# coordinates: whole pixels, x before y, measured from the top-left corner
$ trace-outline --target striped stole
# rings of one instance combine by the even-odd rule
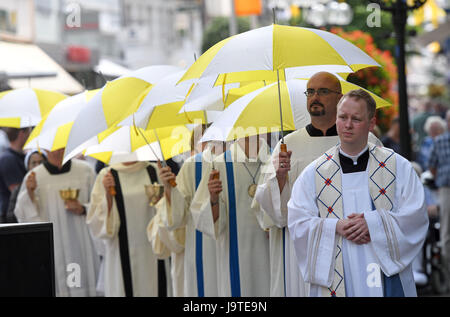
[[[231,297],[241,297],[240,280],[239,257],[238,243],[237,224],[237,217],[236,200],[234,180],[234,171],[232,159],[230,150],[225,152],[225,159],[227,176],[229,209],[229,257],[230,277]]]
[[[203,260],[203,238],[202,234],[199,230],[195,230],[195,259],[196,263],[197,285],[197,291],[198,297],[205,297],[204,290],[204,283]],[[195,157],[195,189],[197,190],[202,177],[202,153],[198,153]]]
[[[124,202],[124,198],[118,173],[115,169],[110,169],[116,185],[115,187],[116,191],[115,199],[118,211],[120,222],[120,226],[118,234],[119,242],[119,249],[125,295],[127,297],[133,297],[133,289],[132,278],[131,263],[129,253],[128,235],[127,231],[126,212]],[[158,297],[167,297],[167,281],[164,260],[157,260],[158,276]],[[155,168],[152,165],[147,166],[147,171],[151,184],[158,181]]]
[[[342,184],[341,169],[339,159],[339,144],[329,150],[316,160],[315,185],[317,197],[316,198],[319,211],[319,217],[326,219],[343,219]],[[378,147],[371,143],[368,143],[369,151],[369,160],[368,164],[369,178],[369,189],[370,195],[375,206],[379,210],[383,209],[390,211],[393,209],[393,201],[395,196],[396,162],[394,152],[390,149]],[[336,238],[333,279],[329,288],[322,287],[322,296],[345,296],[345,281],[342,254],[342,237],[336,234]],[[313,279],[315,275],[315,260],[317,257],[321,236],[321,224],[320,226],[317,239],[316,246],[312,251],[314,253],[311,257],[314,262],[310,264]]]

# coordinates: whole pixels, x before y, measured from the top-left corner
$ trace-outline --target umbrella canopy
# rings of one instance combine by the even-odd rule
[[[29,127],[37,125],[46,114],[59,102],[67,97],[66,95],[56,92],[47,90],[27,88],[18,89],[5,91],[0,93],[0,126],[20,128]]]
[[[230,89],[229,96],[242,94],[244,95],[230,104],[205,132],[201,140],[202,142],[214,140],[221,141],[228,141],[248,136],[270,132],[276,132],[281,130],[278,109],[272,105],[278,101],[278,90],[277,83],[272,83],[252,91],[255,87],[259,87],[262,84],[258,82],[238,89]],[[283,124],[283,130],[296,130],[305,126],[310,122],[310,117],[306,107],[307,103],[306,97],[303,92],[306,91],[307,79],[294,79],[280,82],[280,90],[284,117]],[[340,78],[342,92],[345,93],[353,89],[362,88]],[[389,106],[390,103],[368,91],[374,98],[377,104],[377,108],[382,107]]]
[[[211,81],[209,77],[199,80],[199,84],[195,87],[193,91],[189,96],[180,111],[191,111],[208,110],[208,119],[216,118],[211,111],[221,111],[237,99],[248,93],[278,80],[277,71],[250,71],[244,72],[220,74],[214,81],[212,90],[208,85]],[[315,65],[313,66],[304,66],[288,68],[279,75],[281,81],[298,78],[309,78],[316,73],[325,70],[330,73],[339,74],[342,78],[347,78],[348,74],[354,72],[349,66],[341,65]],[[206,85],[209,89],[204,88]],[[204,89],[197,89],[200,87]]]
[[[186,71],[180,71],[167,76],[153,86],[152,89],[144,93],[141,97],[141,101],[134,112],[133,112],[118,124],[121,126],[131,126],[135,125],[141,128],[146,129],[176,124],[181,122],[173,123],[173,116],[177,114],[180,108],[195,85],[194,83],[188,82],[184,82],[177,85],[177,83]],[[153,117],[157,117],[157,120],[152,120]],[[193,122],[185,122],[189,123]]]
[[[269,70],[246,71],[240,72],[222,73],[217,76],[213,86],[219,86],[224,84],[239,83],[247,83],[257,81],[262,81],[273,82],[278,80],[287,80],[297,78],[309,78],[314,74],[321,71],[326,71],[331,73],[338,74],[343,78],[347,78],[348,74],[353,73],[353,69],[346,65],[312,65],[308,66],[301,66],[285,68],[284,71],[280,72]]]
[[[228,106],[222,113],[205,132],[202,138],[201,142],[214,140],[221,141],[228,141],[248,136],[271,132],[280,131],[279,108],[272,106],[278,102],[278,90],[277,83],[271,83],[244,95]],[[303,88],[302,81],[296,80],[280,81],[280,89],[284,118],[283,122],[284,126],[284,130],[294,130],[306,126],[310,121],[309,113],[306,108],[306,96],[298,92]],[[257,87],[261,84],[256,82],[253,86]]]
[[[113,132],[104,138],[99,144],[88,147],[84,152],[84,154],[95,158],[107,164],[135,161],[154,161],[166,159],[166,160],[182,153],[190,150],[190,143],[192,128],[188,126],[180,125],[145,131],[142,128],[138,133],[137,128],[125,126],[112,129]]]
[[[39,123],[32,131],[23,149],[43,148],[50,151],[54,151],[65,147],[67,143],[68,137],[74,121],[81,110],[86,106],[88,102],[100,89],[85,91],[84,92],[67,98],[59,102]]]
[[[348,66],[354,71],[367,67],[380,65],[360,49],[346,40],[332,33],[316,29],[279,25],[275,25],[259,28],[230,37],[216,44],[199,57],[187,71],[180,81],[197,78],[235,72],[258,71],[266,70],[272,71],[301,66],[328,65],[339,65]]]
[[[70,132],[66,148],[66,155],[75,153],[79,153],[88,146],[97,142],[95,136],[113,126],[136,109],[143,97],[152,89],[153,85],[169,74],[180,71],[180,68],[167,65],[155,65],[140,69],[107,83],[89,102],[78,115],[74,122]]]
[[[83,150],[90,146],[96,145],[102,141],[120,126],[139,127],[146,130],[166,127],[169,126],[178,126],[188,124],[197,124],[206,122],[203,111],[179,113],[188,93],[193,85],[185,83],[178,85],[176,83],[184,72],[179,72],[167,76],[147,90],[143,92],[136,102],[139,104],[136,107],[137,111],[131,114],[119,123],[97,134],[86,142],[75,144],[72,151],[68,152],[69,146],[67,146],[64,161],[68,160],[80,153]],[[91,127],[85,127],[86,130]]]

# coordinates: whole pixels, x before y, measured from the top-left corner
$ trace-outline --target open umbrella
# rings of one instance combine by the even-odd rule
[[[56,92],[47,90],[27,88],[18,89],[5,91],[0,93],[0,126],[20,128],[29,127],[37,125],[44,116],[59,102],[67,97],[66,95]]]
[[[184,73],[183,71],[164,76],[156,83],[141,93],[139,97],[135,99],[132,108],[136,110],[128,112],[128,116],[119,122],[110,126],[106,125],[102,131],[97,127],[85,126],[85,130],[89,130],[88,135],[92,135],[87,141],[82,138],[77,138],[76,131],[74,131],[75,123],[67,144],[64,162],[78,154],[89,146],[98,144],[98,142],[102,142],[104,137],[109,134],[108,129],[113,129],[118,126],[124,126],[139,127],[147,130],[169,126],[199,123],[205,122],[204,111],[185,113],[179,113],[180,109],[194,84],[186,82],[176,86],[176,83]],[[93,99],[98,98],[98,94]]]
[[[216,44],[200,56],[191,66],[180,81],[196,78],[211,76],[228,73],[265,70],[270,71],[282,70],[288,68],[302,66],[327,65],[339,65],[348,66],[354,71],[367,67],[380,65],[360,49],[346,40],[332,33],[316,29],[272,24],[272,25],[256,29],[227,38]]]
[[[50,151],[54,151],[66,147],[68,137],[74,121],[81,110],[86,106],[88,102],[100,89],[94,89],[96,90],[85,91],[79,94],[67,98],[61,101],[53,107],[53,108],[36,126],[31,133],[23,149],[43,148]]]
[[[95,139],[96,135],[115,125],[120,120],[133,112],[140,103],[140,99],[147,92],[152,89],[153,85],[168,75],[181,69],[177,67],[168,65],[154,65],[139,69],[112,81],[107,83],[88,103],[78,115],[74,122],[70,132],[66,148],[66,155],[72,153],[78,153],[89,145],[98,143]]]
[[[95,158],[107,164],[112,164],[121,162],[138,161],[154,161],[168,159],[190,150],[190,141],[192,130],[191,126],[180,125],[144,131],[144,130],[137,131],[136,128],[127,126],[114,128],[114,131],[107,136],[97,145],[90,146],[82,153]]]
[[[181,108],[192,92],[197,90],[204,91],[200,85],[190,81],[186,81],[177,85],[178,80],[186,73],[182,71],[167,76],[153,86],[153,87],[144,97],[135,111],[119,123],[120,126],[137,126],[144,129],[150,129],[179,124],[185,124],[194,123],[195,120],[205,122],[204,114],[202,111],[198,112],[183,113],[179,113]],[[212,85],[208,85],[208,89],[212,91]]]
[[[332,33],[316,29],[277,25],[273,25],[256,29],[230,37],[216,44],[199,57],[186,72],[179,82],[191,79],[230,73],[257,71],[276,71],[279,92],[278,97],[280,128],[284,128],[280,85],[280,75],[284,69],[301,66],[334,65],[348,66],[354,71],[367,67],[380,66],[379,64],[360,49],[346,40]],[[287,150],[283,147],[283,151]]]
[[[219,75],[213,84],[213,88],[198,90],[197,85],[187,99],[180,112],[199,111],[204,110],[208,110],[208,122],[212,122],[217,116],[214,112],[224,110],[226,107],[237,99],[250,92],[277,81],[277,71],[246,71],[248,72],[228,73]],[[280,81],[298,78],[309,78],[316,73],[325,70],[332,73],[338,74],[345,79],[353,71],[349,66],[341,65],[315,65],[313,66],[304,66],[287,68],[280,75]],[[201,83],[207,87],[211,83],[210,76],[204,79],[200,79],[199,84]]]
[[[281,131],[280,123],[277,117],[278,111],[271,105],[278,100],[278,90],[277,83],[272,83],[248,93],[241,88],[237,89],[230,89],[229,94],[242,92],[244,95],[229,105],[205,132],[201,140],[202,142],[212,140],[227,141],[253,135],[271,132]],[[306,97],[303,93],[306,89],[307,79],[294,79],[280,82],[280,91],[283,102],[282,107],[285,118],[283,121],[283,130],[296,130],[305,126],[310,122],[310,117],[306,107],[307,104]],[[354,84],[348,82],[340,78],[341,85],[343,93],[360,87]],[[390,103],[370,92],[369,93],[375,98],[378,108],[388,106]],[[261,83],[255,83],[256,88]],[[244,88],[249,89],[246,85]]]

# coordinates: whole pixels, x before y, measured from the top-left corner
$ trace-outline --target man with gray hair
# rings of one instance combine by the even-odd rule
[[[447,130],[447,124],[445,120],[439,116],[435,115],[436,116],[430,116],[425,122],[424,129],[427,135],[423,140],[422,144],[420,146],[419,151],[417,155],[416,160],[425,172],[428,168],[428,162],[430,155],[432,147],[434,143],[435,138],[443,133]]]
[[[450,268],[450,110],[446,111],[447,132],[437,137],[436,138],[433,145],[428,163],[429,168],[435,179],[435,183],[438,188],[439,196],[439,202],[440,208],[439,212],[440,220],[440,239],[443,246],[443,254],[449,270]]]
[[[417,296],[411,266],[412,261],[421,249],[428,229],[428,219],[425,207],[423,187],[412,166],[407,160],[390,149],[368,142],[369,131],[375,124],[375,100],[365,91],[361,89],[351,91],[344,95],[338,103],[336,125],[340,143],[328,150],[305,168],[295,183],[288,205],[288,226],[297,256],[299,266],[305,280],[310,286],[310,296],[355,296],[359,297],[400,296]]]

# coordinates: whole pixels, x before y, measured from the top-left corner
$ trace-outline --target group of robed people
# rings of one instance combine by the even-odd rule
[[[199,150],[183,163],[177,175],[168,166],[145,162],[133,162],[117,164],[105,168],[96,176],[75,160],[63,165],[37,168],[28,173],[19,195],[15,213],[19,221],[52,221],[55,228],[55,262],[58,296],[95,296],[101,289],[105,296],[299,296],[416,296],[411,263],[422,247],[428,226],[423,188],[409,161],[383,146],[371,132],[375,124],[375,101],[365,90],[353,90],[343,96],[339,80],[332,73],[318,72],[308,80],[306,93],[310,124],[284,137],[271,151],[270,142],[260,135],[243,138],[228,144],[213,142],[198,144]],[[67,288],[67,265],[73,262],[81,264],[82,279],[80,288]],[[62,202],[57,193],[63,183],[81,190],[75,202]],[[149,203],[152,195],[158,195],[156,183],[163,185],[164,192],[157,204]],[[97,255],[101,253],[100,265]]]

